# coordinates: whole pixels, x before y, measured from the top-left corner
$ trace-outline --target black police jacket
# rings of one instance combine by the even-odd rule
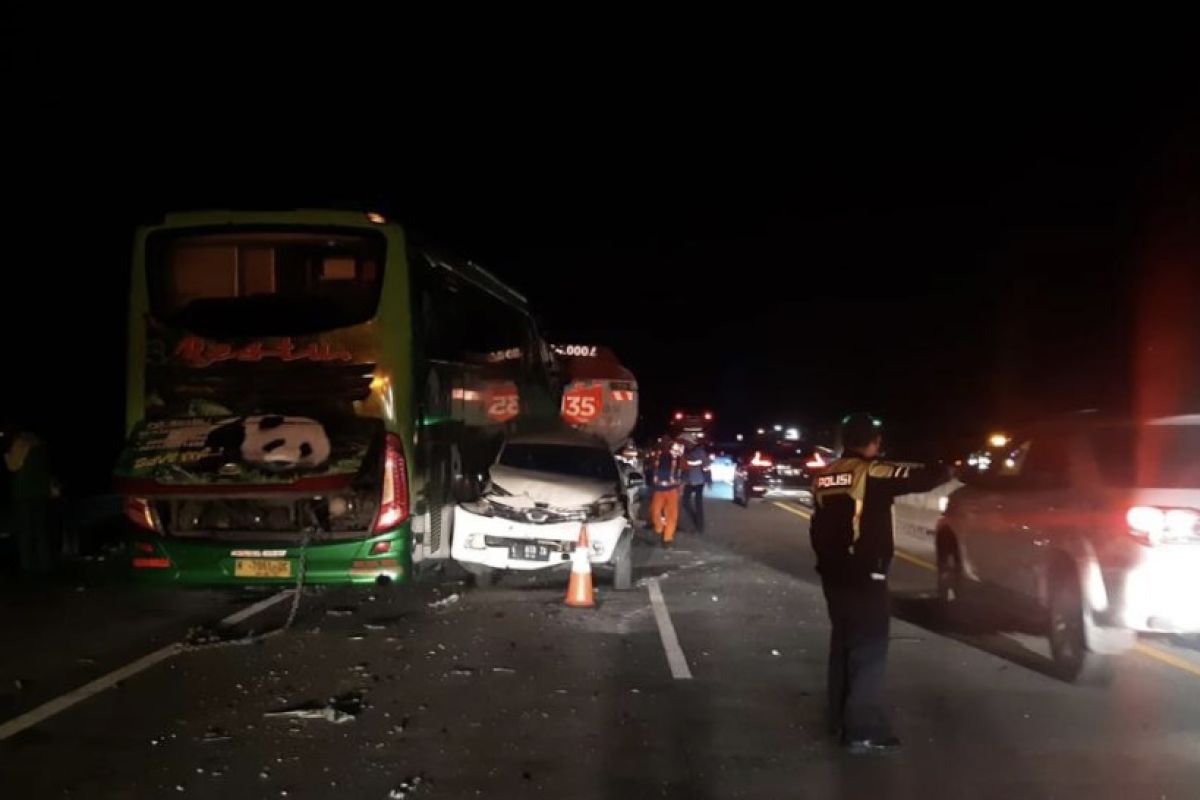
[[[905,494],[929,491],[947,480],[944,470],[912,466],[848,456],[837,460],[813,480],[815,510],[810,527],[812,545],[817,557],[817,569],[824,578],[853,580],[870,579],[871,574],[886,575],[894,554],[891,507],[894,497]]]

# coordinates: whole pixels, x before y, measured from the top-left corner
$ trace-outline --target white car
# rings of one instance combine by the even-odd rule
[[[736,462],[732,457],[725,455],[712,456],[710,467],[710,472],[713,482],[718,483],[732,483],[736,470]]]
[[[636,475],[623,478],[613,455],[602,440],[576,431],[567,430],[546,434],[512,436],[504,443],[480,498],[456,507],[451,555],[481,583],[491,583],[504,571],[532,571],[569,565],[583,525],[587,528],[591,563],[612,568],[614,588],[627,590],[632,584],[632,531],[628,515],[628,494],[637,489]]]
[[[991,598],[1011,612],[1023,611],[1044,626],[1059,675],[1070,680],[1105,667],[1106,657],[1133,647],[1136,632],[1200,634],[1200,440],[1200,414],[1136,422],[1087,414],[1045,423],[1017,433],[978,474],[964,476],[967,485],[951,494],[936,540],[939,596],[950,612],[969,598]]]

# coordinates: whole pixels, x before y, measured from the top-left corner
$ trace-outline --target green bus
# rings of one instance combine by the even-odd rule
[[[127,376],[127,442],[115,473],[130,524],[130,566],[145,581],[195,584],[294,583],[332,584],[401,581],[411,578],[415,563],[449,557],[454,503],[487,473],[505,431],[524,423],[556,419],[560,407],[551,353],[535,326],[525,298],[473,263],[452,258],[408,236],[404,228],[373,213],[302,210],[283,212],[198,212],[173,214],[136,234],[130,298]]]

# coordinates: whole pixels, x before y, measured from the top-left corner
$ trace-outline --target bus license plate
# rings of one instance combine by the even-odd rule
[[[510,559],[524,560],[529,561],[548,561],[551,554],[551,548],[547,545],[532,543],[509,543],[508,554]]]
[[[246,578],[292,578],[292,564],[290,560],[282,559],[235,559],[235,576]]]

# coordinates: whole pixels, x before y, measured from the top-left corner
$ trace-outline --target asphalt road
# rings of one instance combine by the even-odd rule
[[[472,590],[449,576],[405,588],[308,592],[290,631],[264,641],[191,651],[172,648],[194,626],[214,623],[273,595],[252,592],[144,591],[103,579],[104,572],[50,585],[4,584],[0,589],[0,792],[6,797],[195,797],[528,798],[1186,798],[1200,796],[1200,660],[1182,644],[1153,640],[1122,660],[1110,687],[1067,686],[1048,675],[1041,640],[1012,632],[961,633],[941,630],[929,600],[934,578],[919,555],[898,560],[892,576],[896,611],[890,662],[891,697],[904,751],[889,757],[848,758],[824,737],[821,706],[827,628],[800,506],[763,502],[744,509],[713,498],[708,535],[683,534],[669,553],[645,543],[636,548],[638,588],[617,594],[601,584],[598,610],[574,610],[561,605],[566,575],[508,579],[496,588]],[[232,626],[240,633],[277,627],[290,607],[286,596]],[[311,706],[346,722],[267,715]],[[108,685],[104,678],[150,654],[155,662]],[[26,725],[49,702],[63,710]],[[96,679],[95,692],[72,693]]]

